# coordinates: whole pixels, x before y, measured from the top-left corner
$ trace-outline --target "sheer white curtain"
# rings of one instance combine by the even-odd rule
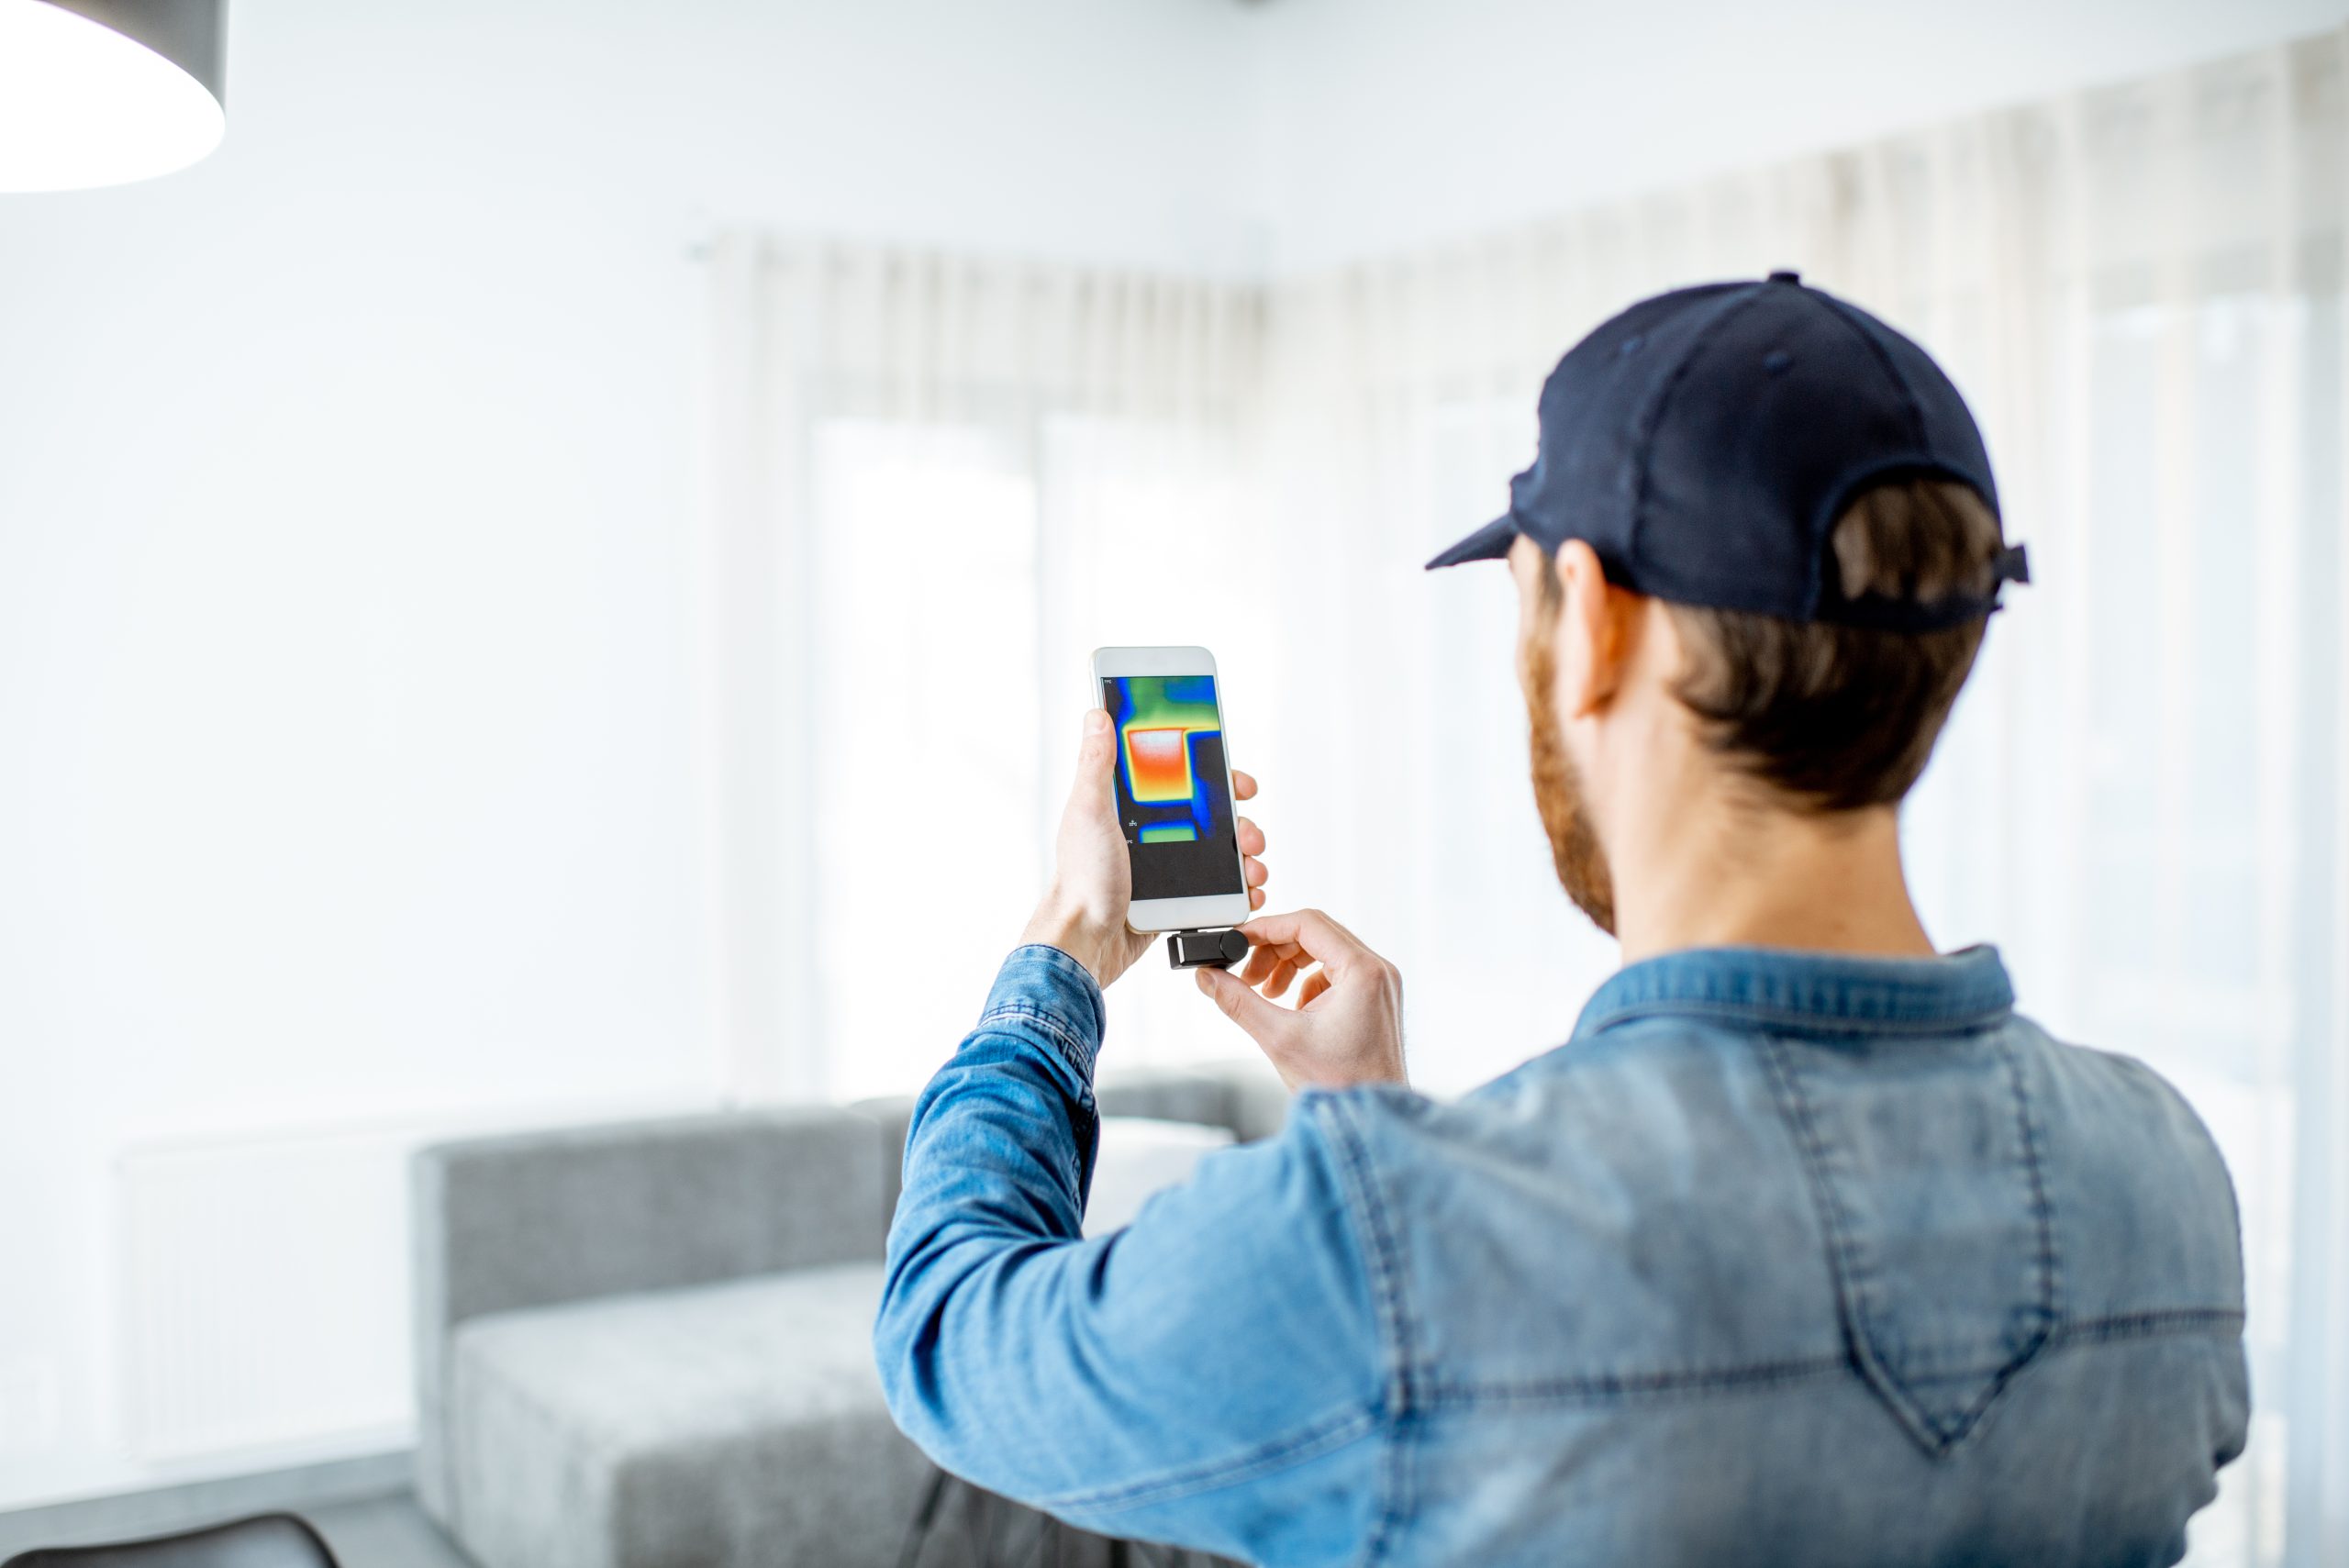
[[[1085,703],[1087,653],[1100,643],[1204,642],[1230,663],[1227,715],[1241,765],[1257,764],[1260,705],[1276,686],[1278,649],[1239,568],[1253,527],[1249,434],[1262,374],[1263,299],[1254,290],[1200,282],[743,237],[717,247],[711,665],[716,884],[724,901],[726,1030],[740,1093],[848,1096],[917,1087],[965,1031],[1036,896]],[[1179,1052],[1185,1023],[1208,1009],[1183,978],[1161,972],[1113,994],[1111,1027],[1125,1062]]]
[[[2182,1085],[2226,1147],[2243,1209],[2258,1412],[2252,1447],[2194,1534],[2198,1562],[2349,1563],[2349,683],[2343,676],[2343,36],[2291,48],[1754,172],[1444,250],[1286,283],[1273,295],[1271,374],[1278,548],[1292,559],[1283,626],[1322,673],[1280,717],[1290,762],[1282,787],[1317,809],[1285,846],[1283,873],[1354,917],[1402,963],[1410,988],[1415,1073],[1432,1084],[1471,1083],[1558,1039],[1613,953],[1569,916],[1549,878],[1524,780],[1522,721],[1509,677],[1510,592],[1496,572],[1419,576],[1419,560],[1505,506],[1504,481],[1531,456],[1533,394],[1558,351],[1621,304],[1675,284],[1789,266],[1880,311],[1944,358],[1987,426],[2012,534],[2031,543],[2039,584],[2014,595],[1908,817],[1913,873],[1938,939],[2002,944],[2027,1008],[2065,1037],[2143,1056]]]
[[[2186,1089],[2227,1150],[2243,1211],[2257,1411],[2252,1447],[2193,1534],[2198,1562],[2349,1564],[2349,697],[2343,384],[2343,35],[2289,48],[1765,170],[1442,250],[1251,288],[740,240],[718,253],[717,769],[737,1081],[750,1094],[909,1088],[954,1040],[1034,890],[1066,770],[1085,650],[1097,642],[1205,641],[1221,656],[1237,762],[1264,773],[1276,902],[1326,906],[1403,966],[1415,1076],[1433,1090],[1463,1088],[1560,1040],[1614,954],[1555,889],[1527,786],[1510,589],[1497,570],[1421,574],[1425,556],[1504,506],[1506,478],[1530,458],[1540,379],[1580,332],[1631,300],[1677,284],[1787,266],[1880,310],[1949,363],[1987,427],[2012,534],[2031,544],[2039,583],[2013,595],[1908,817],[1914,879],[1938,940],[2000,943],[2029,1010],[2064,1036],[2144,1057]],[[1239,1042],[1179,978],[1149,967],[1111,993],[1113,1057],[1228,1056]]]

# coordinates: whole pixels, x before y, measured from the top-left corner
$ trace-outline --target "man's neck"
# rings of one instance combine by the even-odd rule
[[[1900,862],[1897,814],[1889,807],[1825,816],[1797,815],[1719,795],[1691,806],[1670,825],[1653,821],[1620,851],[1609,845],[1617,899],[1617,929],[1624,963],[1688,947],[1752,945],[1881,956],[1931,956],[1935,951],[1910,900]]]

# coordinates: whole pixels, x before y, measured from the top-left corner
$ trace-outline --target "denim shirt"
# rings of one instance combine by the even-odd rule
[[[1753,949],[1687,951],[1630,965],[1598,989],[1569,1042],[1453,1103],[1393,1085],[1300,1093],[1279,1136],[1216,1154],[1112,1235],[1079,1235],[1097,1130],[1092,1084],[1104,1007],[1089,975],[1055,949],[1025,946],[1007,961],[977,1028],[920,1096],[911,1126],[874,1346],[897,1422],[943,1467],[1086,1527],[1275,1564],[2169,1563],[2246,1434],[2239,1235],[2228,1174],[2205,1129],[2169,1085],[2135,1061],[2059,1043],[2021,1016],[1995,951],[1895,961]]]

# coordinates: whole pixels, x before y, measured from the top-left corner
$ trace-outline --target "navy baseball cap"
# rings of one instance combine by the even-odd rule
[[[1511,479],[1509,511],[1431,560],[1429,568],[1505,556],[1519,534],[1553,552],[1570,538],[1588,541],[1612,584],[1671,602],[1914,632],[1946,628],[1991,614],[2004,582],[2029,582],[2027,558],[2020,546],[2001,549],[1987,595],[1952,595],[1922,603],[1876,595],[1848,598],[1829,565],[1831,528],[1851,501],[1874,484],[1916,477],[1948,478],[1974,489],[1996,517],[1998,498],[1981,434],[1956,387],[1923,349],[1866,312],[1782,271],[1765,280],[1679,289],[1636,304],[1598,328],[1564,355],[1541,393],[1539,449],[1534,465]]]

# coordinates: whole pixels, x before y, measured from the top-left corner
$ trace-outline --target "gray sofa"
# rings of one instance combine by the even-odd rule
[[[421,1150],[412,1166],[418,1410],[417,1493],[424,1507],[483,1568],[772,1568],[894,1563],[932,1470],[887,1417],[868,1345],[911,1101],[892,1099],[843,1107],[789,1107],[466,1140]],[[1097,1092],[1104,1114],[1204,1123],[1251,1140],[1278,1129],[1287,1097],[1259,1062],[1225,1069],[1111,1077]]]

